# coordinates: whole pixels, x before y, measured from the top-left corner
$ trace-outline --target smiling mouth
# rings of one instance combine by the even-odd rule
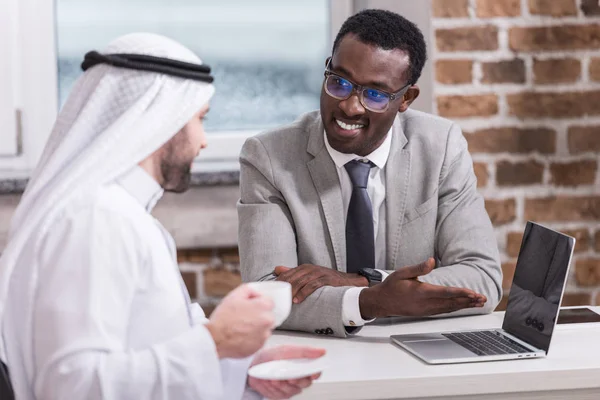
[[[344,122],[337,119],[335,119],[336,124],[342,129],[345,130],[351,131],[361,129],[365,127],[365,125],[363,124],[349,124]]]

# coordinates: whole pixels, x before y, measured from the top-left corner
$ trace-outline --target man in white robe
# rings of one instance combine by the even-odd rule
[[[193,399],[288,398],[310,385],[315,376],[291,381],[272,382],[246,378],[249,365],[281,358],[320,357],[323,350],[300,347],[286,347],[264,350],[253,356],[264,344],[273,329],[272,302],[244,285],[233,291],[207,320],[198,304],[191,304],[177,266],[175,246],[171,235],[149,214],[165,190],[181,192],[189,186],[191,162],[206,145],[202,122],[214,89],[209,79],[186,78],[195,74],[206,77],[209,73],[193,71],[203,62],[186,48],[166,38],[149,34],[130,34],[113,41],[102,54],[147,55],[161,59],[130,62],[134,69],[104,62],[89,67],[76,84],[58,119],[44,152],[12,220],[9,242],[0,259],[0,358],[7,363],[16,399]],[[163,60],[178,60],[164,70]]]

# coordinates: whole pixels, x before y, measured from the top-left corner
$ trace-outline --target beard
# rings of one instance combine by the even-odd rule
[[[191,181],[191,162],[184,163],[170,162],[164,159],[161,163],[161,171],[164,178],[163,189],[168,192],[180,193],[185,192],[189,188]]]

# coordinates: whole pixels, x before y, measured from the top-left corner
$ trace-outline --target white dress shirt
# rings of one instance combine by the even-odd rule
[[[255,396],[246,387],[246,375],[250,360],[219,360],[212,337],[204,325],[207,320],[198,304],[191,305],[177,265],[174,242],[169,233],[149,213],[162,194],[160,186],[141,168],[136,167],[116,182],[74,199],[47,228],[32,236],[29,245],[30,251],[23,254],[12,275],[3,332],[7,345],[8,366],[17,398],[21,400],[50,399],[239,399],[243,396]]]
[[[350,177],[344,166],[348,162],[357,159],[367,159],[374,164],[370,171],[367,186],[367,191],[372,205],[375,242],[375,266],[382,275],[382,280],[387,277],[386,266],[386,243],[385,226],[386,216],[385,197],[386,193],[385,178],[385,167],[391,148],[391,129],[382,144],[371,153],[364,157],[353,154],[342,153],[332,148],[324,132],[325,145],[336,166],[341,188],[344,211],[346,216],[353,188]],[[344,325],[348,327],[363,326],[366,321],[361,316],[359,304],[359,296],[364,287],[356,287],[346,291],[343,298],[342,315]]]

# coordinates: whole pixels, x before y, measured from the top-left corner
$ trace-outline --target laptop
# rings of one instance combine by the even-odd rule
[[[431,333],[396,335],[390,336],[393,342],[429,364],[443,364],[546,357],[548,353],[553,332],[555,327],[575,244],[575,239],[530,221],[526,225],[520,249],[503,322],[502,329],[473,330]]]

